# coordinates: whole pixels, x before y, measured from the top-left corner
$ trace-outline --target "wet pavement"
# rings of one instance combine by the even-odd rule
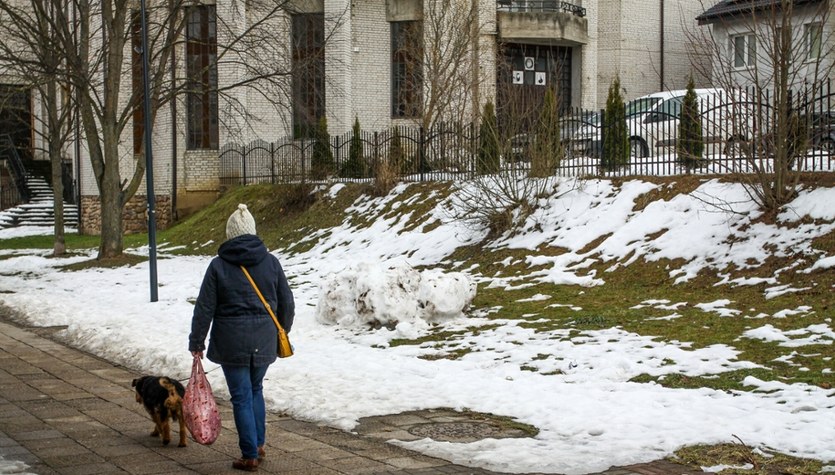
[[[21,326],[8,318],[8,311],[0,305],[0,473],[70,474],[207,474],[242,473],[231,468],[231,461],[240,455],[230,404],[226,401],[219,401],[223,426],[218,440],[212,446],[202,446],[189,439],[189,447],[177,448],[176,423],[172,435],[173,443],[164,447],[159,438],[150,436],[153,425],[147,413],[135,400],[131,383],[140,373],[67,346],[51,337],[56,330]],[[273,413],[267,414],[268,438],[266,446],[267,455],[258,472],[290,475],[369,474],[423,475],[428,474],[494,474],[499,473],[452,463],[389,444],[385,440],[399,438],[407,440],[447,431],[454,438],[458,433],[470,438],[490,435],[489,421],[468,422],[455,415],[430,411],[370,418],[361,422],[354,434]],[[613,468],[602,473],[608,475],[663,475],[696,473],[683,466],[663,461]],[[23,472],[11,471],[14,460],[29,465]]]

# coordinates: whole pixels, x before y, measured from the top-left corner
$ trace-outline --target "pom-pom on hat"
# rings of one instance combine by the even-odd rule
[[[248,210],[246,204],[239,204],[237,209],[231,214],[227,221],[226,229],[227,239],[231,239],[246,234],[256,235],[256,227],[254,218]]]

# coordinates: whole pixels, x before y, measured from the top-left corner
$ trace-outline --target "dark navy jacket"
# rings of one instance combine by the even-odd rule
[[[227,241],[220,246],[217,257],[212,260],[205,274],[194,310],[191,332],[189,336],[189,351],[204,351],[205,340],[211,325],[211,333],[207,355],[209,360],[220,365],[247,366],[252,362],[255,366],[268,365],[275,361],[277,350],[277,332],[274,322],[239,266],[244,265],[270,305],[284,329],[289,333],[293,324],[295,307],[293,296],[286,277],[278,259],[268,251],[261,239],[254,235],[246,234]]]

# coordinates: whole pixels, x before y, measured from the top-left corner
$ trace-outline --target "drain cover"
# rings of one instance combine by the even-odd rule
[[[415,425],[409,428],[407,432],[419,437],[427,437],[437,441],[458,442],[469,442],[497,436],[503,431],[501,429],[487,423],[475,422],[461,421],[459,422],[441,422],[421,424]]]
[[[498,439],[502,438],[535,437],[539,431],[536,427],[520,423],[509,417],[466,410],[458,411],[448,408],[425,409],[394,414],[361,418],[355,432],[359,434],[386,440],[396,439],[406,441],[411,441],[426,438],[446,442],[470,443],[487,438]]]

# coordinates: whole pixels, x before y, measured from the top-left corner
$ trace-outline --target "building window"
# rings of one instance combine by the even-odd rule
[[[186,41],[187,107],[187,146],[188,150],[205,149],[217,149],[219,140],[218,125],[218,96],[216,14],[215,6],[200,5],[187,8]]]
[[[754,66],[756,59],[756,37],[752,34],[745,34],[731,37],[733,54],[733,64],[735,68],[745,68]]]
[[[421,113],[423,80],[422,71],[423,49],[423,35],[422,22],[418,21],[391,22],[392,77],[391,82],[392,108],[392,116],[396,118],[417,118]]]
[[[821,23],[811,23],[806,25],[805,26],[805,41],[808,60],[817,60],[821,58],[822,44],[822,27]]]
[[[27,160],[32,160],[32,138],[33,134],[32,127],[33,121],[32,112],[32,95],[30,90],[21,85],[7,84],[0,83],[0,134],[8,134],[22,159]]]
[[[131,11],[131,39],[132,85],[133,97],[135,100],[133,112],[133,146],[134,154],[138,154],[142,151],[142,147],[144,140],[144,88],[142,46],[141,21],[140,14],[138,10]]]
[[[294,138],[312,138],[318,123],[325,114],[325,99],[324,14],[318,13],[294,15],[292,19],[293,99],[293,124]]]

